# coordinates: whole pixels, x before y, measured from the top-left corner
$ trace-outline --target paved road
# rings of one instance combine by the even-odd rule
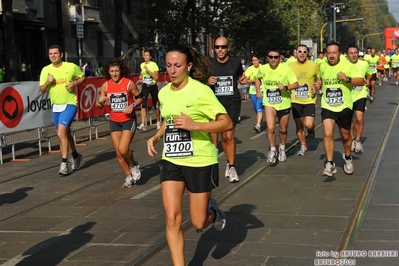
[[[399,89],[391,85],[379,86],[374,104],[368,104],[364,137],[364,154],[354,155],[355,173],[349,177],[343,173],[343,160],[339,158],[343,148],[337,131],[335,155],[338,171],[334,178],[321,177],[325,158],[322,142],[322,127],[316,133],[316,139],[309,146],[309,153],[303,157],[295,156],[296,146],[288,155],[288,161],[273,167],[266,167],[267,141],[264,132],[257,134],[252,130],[254,119],[250,102],[243,102],[241,122],[237,127],[237,168],[241,183],[230,184],[227,179],[221,178],[220,186],[212,193],[226,212],[228,222],[224,231],[218,232],[211,227],[199,233],[192,229],[186,230],[186,261],[191,265],[313,265],[315,259],[323,255],[330,259],[330,254],[315,252],[336,250],[340,243],[367,179],[372,170],[391,115],[399,99]],[[39,156],[30,151],[36,147],[27,147],[19,151],[32,160],[22,163],[6,163],[0,166],[0,263],[7,265],[130,265],[164,239],[164,217],[159,186],[158,169],[159,156],[152,158],[146,155],[145,141],[155,133],[155,126],[151,126],[147,132],[138,132],[132,145],[137,159],[141,163],[142,177],[140,184],[128,189],[122,189],[124,176],[117,163],[108,135],[104,140],[84,141],[79,150],[84,156],[82,169],[61,179],[57,174],[60,160],[58,152]],[[353,249],[378,250],[399,250],[399,199],[397,192],[399,187],[397,154],[398,118],[396,119],[376,176],[376,181],[370,203]],[[374,259],[368,258],[356,258],[358,265],[398,265],[398,258],[384,258]],[[171,265],[168,249],[164,248],[143,265]],[[288,134],[288,146],[296,142],[294,124],[291,119]],[[225,166],[225,158],[222,153],[219,157],[221,177]],[[188,202],[184,201],[184,218],[188,218]],[[320,123],[319,113],[315,122]]]

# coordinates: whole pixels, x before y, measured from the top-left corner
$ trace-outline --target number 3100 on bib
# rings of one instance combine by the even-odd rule
[[[185,157],[194,155],[193,148],[193,143],[192,139],[191,132],[187,130],[174,128],[173,124],[167,124],[165,129],[164,140],[164,151],[166,157]]]

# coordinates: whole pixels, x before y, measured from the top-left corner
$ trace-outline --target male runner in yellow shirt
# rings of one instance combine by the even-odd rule
[[[350,130],[353,113],[353,103],[351,95],[352,86],[363,86],[365,81],[361,74],[354,65],[347,60],[340,62],[340,47],[338,43],[334,42],[330,42],[326,47],[326,51],[328,62],[320,66],[320,70],[318,76],[322,85],[323,95],[321,101],[321,113],[324,132],[323,143],[326,155],[327,162],[322,176],[333,176],[336,171],[334,160],[334,130],[336,123],[338,126],[345,152],[344,151],[343,158],[345,162],[343,171],[347,174],[353,174],[354,168],[351,153],[351,143]]]
[[[307,154],[307,145],[305,135],[304,127],[308,130],[308,138],[311,142],[315,136],[314,126],[315,108],[317,96],[315,95],[316,90],[320,88],[320,83],[314,84],[315,79],[317,79],[317,75],[319,71],[319,65],[307,59],[308,49],[306,45],[299,45],[297,48],[297,61],[290,64],[289,66],[294,72],[298,80],[300,87],[291,91],[291,98],[292,114],[294,118],[296,126],[296,132],[301,145],[299,152],[297,154],[301,156]]]

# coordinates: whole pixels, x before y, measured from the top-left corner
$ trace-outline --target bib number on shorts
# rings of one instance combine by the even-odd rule
[[[215,95],[218,96],[227,96],[234,95],[234,90],[233,86],[234,84],[233,80],[233,76],[218,76],[217,79],[217,81],[215,85]]]
[[[277,88],[275,89],[267,89],[266,92],[266,96],[269,103],[273,105],[274,104],[280,104],[282,102],[282,98],[281,91]]]
[[[338,106],[343,104],[344,102],[344,97],[341,88],[327,88],[326,91],[326,99],[325,97],[327,104],[329,104],[331,106]]]
[[[191,133],[192,132],[187,130],[181,129],[176,129],[173,124],[166,124],[165,132],[164,137],[164,151],[166,157],[171,157],[176,158],[181,157],[194,156],[193,143]]]
[[[110,99],[110,103],[111,109],[115,112],[122,112],[128,105],[128,101],[126,93],[112,93],[109,98]]]

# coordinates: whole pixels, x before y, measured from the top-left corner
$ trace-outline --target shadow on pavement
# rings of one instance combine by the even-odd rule
[[[11,193],[1,194],[0,195],[0,206],[2,206],[4,204],[12,204],[22,200],[28,196],[29,195],[25,192],[35,189],[32,187],[26,187],[24,188],[20,188]]]
[[[72,252],[78,249],[83,246],[87,243],[93,238],[92,234],[85,232],[92,228],[95,222],[89,222],[78,226],[69,231],[69,233],[53,237],[38,244],[32,247],[26,251],[22,254],[23,259],[15,265],[21,266],[26,265],[57,265]]]
[[[216,259],[220,259],[229,254],[235,247],[243,242],[246,238],[249,230],[264,227],[263,222],[250,213],[256,209],[256,206],[251,204],[243,204],[231,207],[229,211],[225,212],[226,216],[226,226],[223,230],[219,232],[212,227],[202,234],[197,245],[194,256],[188,265],[192,266],[197,265],[202,265],[207,258],[212,249],[214,249],[211,255]]]

